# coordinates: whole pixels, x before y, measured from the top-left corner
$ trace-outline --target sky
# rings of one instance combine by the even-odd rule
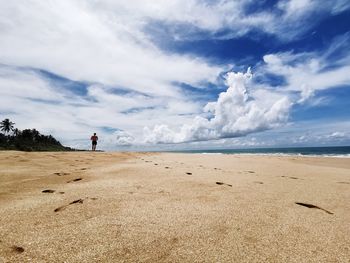
[[[44,134],[51,134],[65,145],[81,149],[89,149],[91,133],[96,132],[99,137],[98,148],[105,150],[173,150],[263,147],[350,146],[350,2],[346,0],[230,0],[156,0],[152,1],[136,0],[75,0],[20,0],[14,1],[0,0],[0,119],[10,118],[18,129],[35,128]]]

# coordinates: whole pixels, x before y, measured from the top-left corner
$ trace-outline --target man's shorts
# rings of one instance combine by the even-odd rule
[[[97,141],[92,141],[92,145],[97,145]]]

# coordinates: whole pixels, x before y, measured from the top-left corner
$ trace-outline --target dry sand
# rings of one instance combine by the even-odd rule
[[[93,153],[89,152],[45,153],[0,152],[0,262],[209,262],[350,262],[350,159],[220,155],[136,153]],[[323,209],[311,208],[296,204],[296,202],[314,205]]]

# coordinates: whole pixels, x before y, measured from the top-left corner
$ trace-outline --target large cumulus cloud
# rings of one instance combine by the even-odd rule
[[[163,124],[157,125],[151,129],[147,127],[144,130],[145,137],[143,142],[150,143],[177,143],[195,141],[210,140],[224,138],[230,138],[242,136],[252,133],[273,128],[283,123],[287,120],[289,111],[291,104],[288,97],[267,91],[260,92],[248,89],[248,85],[252,77],[250,69],[245,73],[237,72],[239,73],[232,72],[228,73],[226,80],[228,87],[226,91],[221,93],[216,102],[209,102],[204,108],[204,112],[210,115],[206,118],[201,116],[196,116],[191,124],[186,124],[178,129],[169,127]]]

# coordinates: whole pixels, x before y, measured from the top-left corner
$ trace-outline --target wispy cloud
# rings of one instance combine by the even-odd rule
[[[111,13],[106,9],[101,9],[104,5],[95,5],[91,2],[55,1],[57,2],[24,1],[20,2],[6,2],[2,3],[0,23],[1,38],[0,45],[0,59],[3,64],[33,67],[50,71],[73,80],[80,80],[101,83],[105,85],[126,87],[151,94],[165,96],[179,96],[171,84],[174,80],[191,84],[195,84],[204,80],[213,81],[223,68],[210,65],[201,59],[173,54],[173,55],[164,54],[149,42],[140,25],[133,23],[130,16],[126,22],[122,13]]]
[[[346,85],[350,83],[350,76],[348,72],[350,72],[350,53],[347,47],[350,43],[350,38],[349,33],[333,40],[327,49],[315,52],[299,53],[288,52],[273,54],[268,54],[263,57],[265,64],[259,68],[259,74],[263,75],[267,73],[283,77],[286,83],[281,88],[285,91],[294,91],[299,93],[300,97],[298,102],[303,103],[313,96],[318,91],[326,89],[338,87],[342,85]],[[338,57],[340,53],[342,57]]]
[[[194,0],[177,0],[159,4],[149,5],[145,2],[139,3],[134,16],[139,21],[147,17],[147,21],[156,21],[154,30],[159,31],[164,30],[163,34],[170,34],[176,40],[208,38],[208,34],[211,38],[224,39],[237,38],[254,32],[263,33],[275,36],[275,39],[281,41],[292,41],[303,36],[309,30],[319,21],[330,15],[334,15],[349,9],[350,5],[348,1],[344,0],[327,1],[317,0],[285,0],[277,1],[275,5],[271,5],[266,9],[261,9],[261,5],[266,1],[238,1],[220,0],[211,2]],[[127,13],[134,9],[130,6],[124,6],[118,1],[109,7],[113,10],[123,10]]]

